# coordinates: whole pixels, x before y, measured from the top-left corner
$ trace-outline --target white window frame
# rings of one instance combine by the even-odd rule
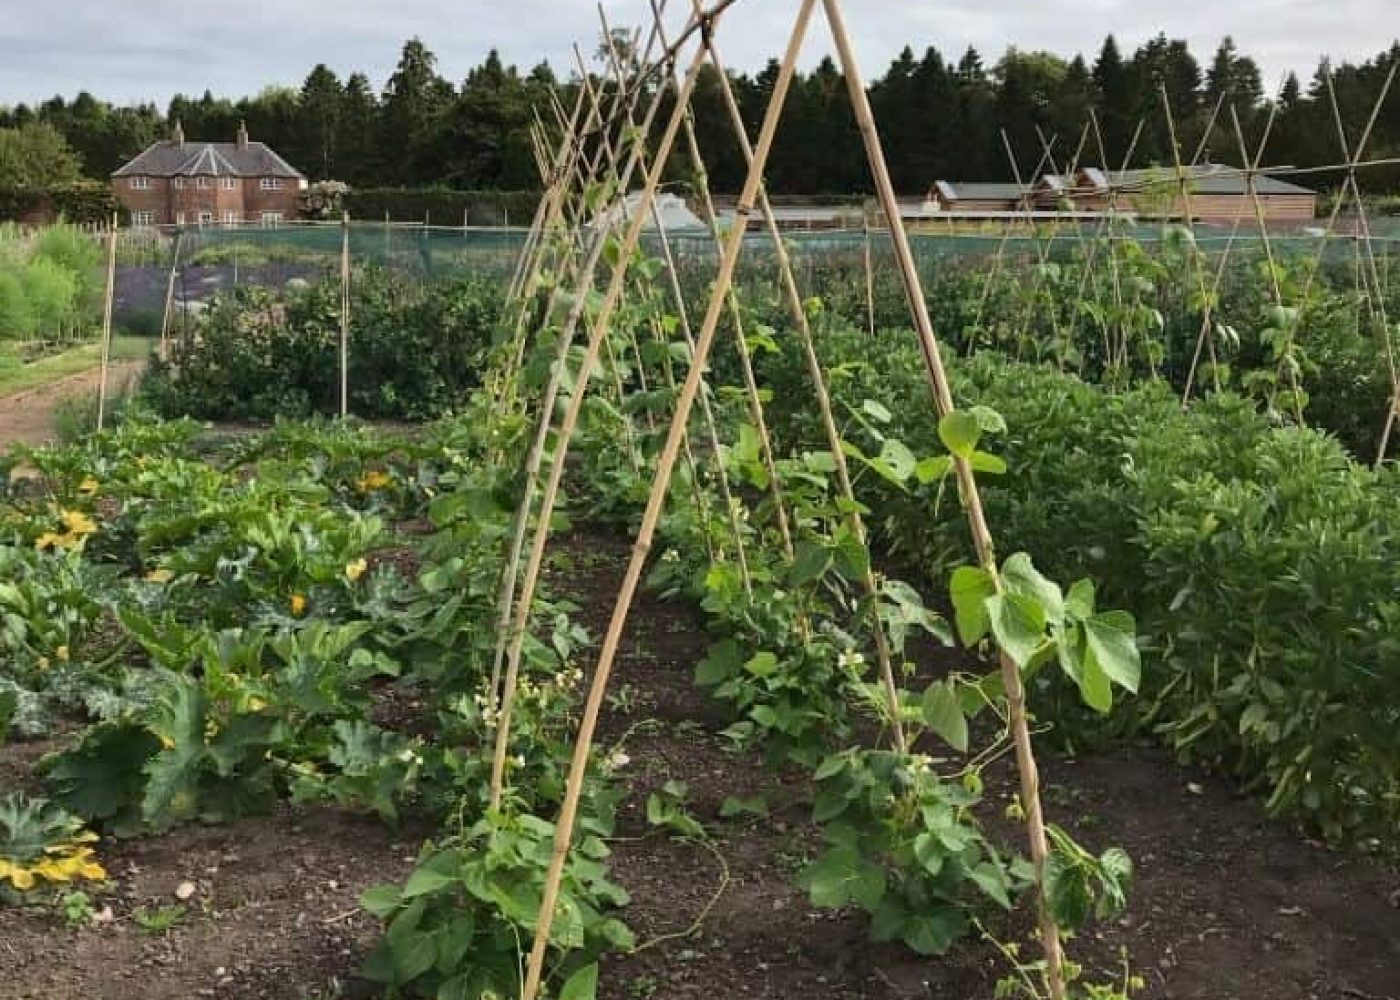
[[[222,221],[225,226],[235,226],[240,222],[237,211],[231,210],[225,210],[222,214]]]
[[[284,220],[284,213],[280,211],[274,211],[268,210],[262,212],[260,218],[260,224],[266,228],[277,228]]]
[[[153,228],[156,224],[156,213],[151,210],[137,210],[131,212],[131,223],[133,227],[140,228]]]
[[[185,178],[182,176],[175,176],[172,181],[172,186],[177,189],[183,189],[185,185]]]
[[[226,175],[220,177],[220,187],[225,190],[234,190],[236,187],[236,177]]]
[[[149,190],[151,186],[149,177],[144,175],[131,176],[129,187],[133,190]]]
[[[260,180],[260,189],[264,191],[280,191],[283,187],[283,182],[281,177],[262,177]]]
[[[196,187],[200,189],[206,189],[210,187],[210,178],[202,175],[196,178]]]
[[[186,217],[186,213],[183,211],[177,211],[175,214],[175,223],[177,226],[181,226],[185,225]]]
[[[198,225],[202,227],[212,225],[214,218],[214,214],[212,211],[204,210],[198,212],[196,217]]]

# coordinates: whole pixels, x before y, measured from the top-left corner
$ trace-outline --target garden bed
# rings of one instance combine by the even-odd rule
[[[721,735],[730,718],[693,682],[694,668],[711,643],[698,617],[683,604],[643,594],[634,606],[599,740],[630,758],[619,774],[625,795],[612,848],[611,877],[633,896],[623,913],[640,945],[633,954],[605,957],[599,996],[609,999],[792,997],[833,1000],[990,996],[1009,965],[991,944],[971,938],[943,957],[922,959],[899,947],[867,943],[867,919],[853,911],[816,910],[796,882],[797,872],[820,850],[818,830],[809,822],[811,786],[802,770],[774,770],[752,755],[734,753]],[[1217,778],[1179,768],[1157,750],[1126,748],[1111,755],[1045,759],[1043,766],[1049,814],[1093,849],[1119,843],[1136,861],[1137,875],[1126,915],[1075,943],[1076,958],[1111,973],[1127,948],[1145,998],[1306,1000],[1315,997],[1385,998],[1400,994],[1400,875],[1303,840]],[[3,1000],[186,1000],[193,997],[283,1000],[379,995],[355,976],[379,925],[357,907],[363,889],[404,879],[429,828],[401,827],[331,808],[281,806],[271,814],[101,845],[113,886],[91,892],[93,908],[112,917],[75,930],[53,909],[0,907],[0,947],[8,974],[0,985]],[[625,539],[584,531],[559,540],[551,571],[552,587],[581,605],[576,618],[596,640],[610,614],[629,546]],[[707,831],[704,838],[676,837],[647,821],[646,799],[673,779],[686,782],[685,810]],[[1017,848],[1015,828],[1000,816],[1014,795],[1014,775],[1006,761],[988,768],[984,819],[993,835]],[[22,786],[47,743],[0,747],[0,772],[8,787]],[[390,687],[379,698],[385,727],[408,729],[417,723],[410,693]],[[767,816],[721,817],[726,799],[764,796]],[[1027,940],[1030,927],[1003,919],[990,924],[1003,938]],[[166,928],[158,925],[173,906],[181,911]]]

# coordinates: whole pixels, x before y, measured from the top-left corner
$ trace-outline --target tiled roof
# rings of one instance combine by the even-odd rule
[[[113,177],[134,176],[168,177],[206,175],[216,176],[300,178],[304,176],[263,143],[251,141],[243,145],[233,142],[193,143],[165,140],[153,144],[135,158],[113,173]]]

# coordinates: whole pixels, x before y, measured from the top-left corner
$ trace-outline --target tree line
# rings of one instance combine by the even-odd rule
[[[1400,58],[1400,42],[1361,64],[1323,62],[1306,84],[1291,72],[1276,93],[1266,90],[1258,64],[1226,37],[1208,61],[1198,60],[1185,41],[1158,35],[1126,54],[1110,34],[1093,60],[1010,48],[991,66],[971,47],[954,62],[931,46],[920,56],[907,47],[872,86],[872,98],[898,189],[921,194],[936,180],[1006,180],[1048,165],[1172,165],[1172,128],[1187,160],[1199,149],[1215,163],[1240,163],[1240,134],[1251,152],[1267,130],[1264,165],[1319,166],[1343,161],[1328,89],[1334,89],[1350,147],[1356,145],[1392,65]],[[0,107],[0,186],[70,180],[82,175],[101,180],[180,121],[190,140],[231,140],[240,122],[314,180],[337,179],[356,186],[523,190],[539,186],[529,135],[535,112],[552,123],[549,93],[557,87],[566,107],[579,83],[558,78],[546,62],[524,73],[492,51],[459,85],[440,74],[434,54],[417,38],[407,41],[392,75],[379,90],[359,71],[342,79],[323,63],[313,68],[300,87],[269,87],[249,98],[176,95],[163,110],[151,103],[117,107],[84,91],[70,101],[58,96],[35,106]],[[769,172],[771,190],[786,194],[855,194],[868,192],[869,182],[841,71],[829,57],[796,79]],[[707,69],[696,84],[695,119],[715,191],[738,191],[745,173],[715,72]],[[760,121],[779,68],[774,60],[757,73],[732,75],[736,96],[751,130]],[[1396,86],[1377,116],[1367,158],[1400,157],[1400,88]],[[1365,170],[1361,180],[1373,190],[1400,190],[1400,169]],[[675,161],[672,176],[684,177],[684,167]],[[1339,175],[1309,183],[1339,184]]]

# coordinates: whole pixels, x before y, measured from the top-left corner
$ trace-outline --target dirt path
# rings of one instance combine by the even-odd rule
[[[94,368],[49,384],[0,398],[0,451],[7,450],[10,444],[41,445],[54,439],[56,433],[55,410],[65,400],[96,393],[99,387],[100,369]],[[109,370],[109,390],[115,398],[133,385],[144,364],[141,360],[114,363]]]

